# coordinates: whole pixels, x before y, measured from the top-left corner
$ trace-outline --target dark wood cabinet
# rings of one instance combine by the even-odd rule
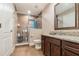
[[[43,54],[47,56],[60,56],[61,54],[61,53],[60,40],[55,39],[47,36],[42,36],[42,39],[44,40],[41,40],[45,42],[41,44],[43,44],[42,47]],[[44,37],[45,37],[45,38],[44,39]]]
[[[47,56],[50,56],[50,45],[49,38],[46,38],[45,41],[45,47],[44,45],[45,49],[45,50],[44,54]]]
[[[51,43],[51,51],[50,49],[51,53],[51,56],[60,56],[61,55],[60,48],[60,47]]]
[[[79,43],[70,42],[70,41],[63,40],[53,37],[46,36],[42,35],[42,40],[41,38],[42,42],[41,44],[43,53],[45,56],[79,56]]]
[[[51,47],[50,51],[50,55],[53,56],[60,56],[61,54],[61,40],[60,40],[56,38],[51,38],[50,41],[50,46],[51,44],[50,48]]]

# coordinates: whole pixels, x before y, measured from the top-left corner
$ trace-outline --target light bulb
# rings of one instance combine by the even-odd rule
[[[20,26],[20,24],[17,25]]]
[[[31,12],[29,9],[27,12],[30,16]]]

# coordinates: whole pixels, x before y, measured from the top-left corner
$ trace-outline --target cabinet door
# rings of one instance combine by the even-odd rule
[[[60,47],[56,45],[51,43],[51,56],[60,56],[61,55],[60,51]]]
[[[43,52],[44,55],[44,40],[42,36],[41,43],[41,49]]]
[[[46,56],[50,56],[50,47],[49,38],[46,38],[45,41],[45,46],[44,44],[45,48],[43,49],[45,49],[44,53]]]
[[[76,56],[78,55],[68,50],[64,49],[63,48],[62,55],[65,56]]]

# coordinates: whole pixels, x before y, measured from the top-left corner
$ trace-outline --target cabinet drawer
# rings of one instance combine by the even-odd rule
[[[64,48],[62,55],[65,56],[77,56],[77,54],[73,53],[72,52],[65,49]]]
[[[56,45],[60,46],[60,44],[61,40],[54,38],[52,38],[51,37],[50,42]]]
[[[62,41],[62,49],[65,49],[77,55],[79,55],[79,44],[78,43],[74,43],[66,41]]]
[[[79,43],[75,43],[67,41],[62,41],[62,44],[68,46],[78,49],[79,49]]]

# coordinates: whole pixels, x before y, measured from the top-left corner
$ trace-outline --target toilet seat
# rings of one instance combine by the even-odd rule
[[[41,40],[37,39],[39,40],[34,40],[34,43],[41,43]]]

